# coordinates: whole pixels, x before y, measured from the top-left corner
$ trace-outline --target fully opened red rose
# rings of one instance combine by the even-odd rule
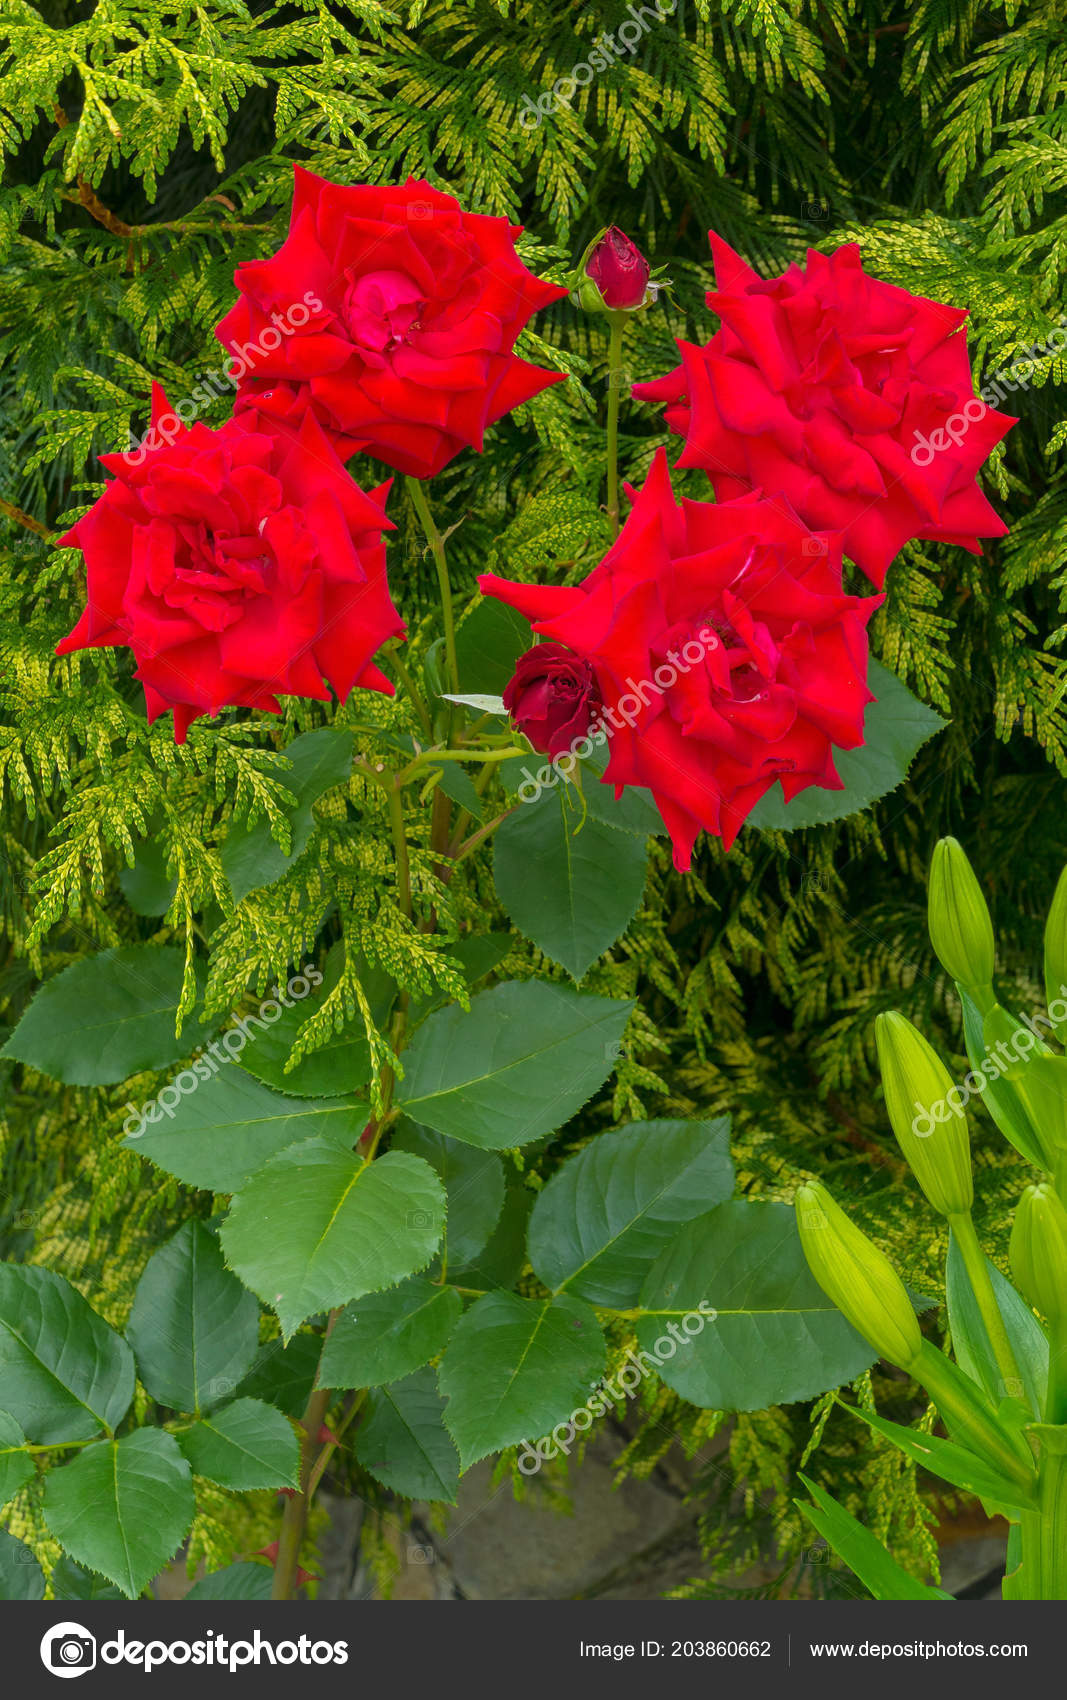
[[[231,705],[277,711],[279,694],[328,699],[327,683],[344,699],[355,685],[392,693],[393,686],[371,661],[379,646],[405,629],[387,588],[383,537],[385,488],[366,494],[354,483],[315,420],[308,415],[287,430],[247,409],[216,431],[200,423],[136,457],[117,454],[101,458],[116,480],[62,541],[86,555],[88,607],[57,653],[99,646],[128,646],[134,653],[150,720],[172,708],[177,742],[193,720]],[[153,394],[153,423],[170,413],[158,386]]]
[[[709,233],[719,288],[707,294],[707,304],[721,316],[722,327],[705,347],[679,342],[683,364],[664,378],[633,387],[638,399],[666,403],[667,425],[687,439],[677,465],[707,470],[719,499],[726,500],[754,488],[783,493],[809,527],[842,530],[844,552],[881,588],[889,562],[913,538],[953,543],[980,554],[979,536],[1003,536],[1007,528],[974,482],[976,473],[1014,421],[975,397],[962,326],[968,314],[866,275],[857,244],[845,245],[828,257],[809,249],[805,269],[795,266],[765,282],[713,233]]]
[[[415,179],[395,187],[338,186],[297,167],[289,236],[274,257],[239,266],[234,276],[241,298],[218,326],[218,337],[246,367],[252,392],[280,380],[297,382],[320,421],[330,429],[361,441],[370,453],[406,474],[428,479],[466,445],[481,450],[485,427],[566,375],[538,368],[513,354],[514,341],[533,313],[566,295],[566,290],[537,279],[516,256],[515,239],[522,229],[502,218],[466,213],[455,198]]]
[[[841,790],[832,748],[852,749],[863,742],[868,657],[867,622],[883,597],[859,598],[842,593],[840,534],[812,535],[783,500],[748,496],[717,504],[675,499],[662,449],[614,546],[579,587],[522,585],[489,575],[480,578],[481,590],[508,603],[532,622],[535,630],[592,667],[603,706],[592,724],[608,731],[610,752],[605,782],[650,788],[673,842],[675,866],[687,869],[699,830],[721,835],[727,849],[755,803],[780,778],[787,802],[811,784]]]

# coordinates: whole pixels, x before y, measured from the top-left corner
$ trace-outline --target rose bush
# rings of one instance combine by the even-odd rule
[[[225,706],[282,713],[282,722],[195,727],[181,752],[140,723],[105,655],[89,666],[136,781],[130,818],[104,824],[76,797],[60,831],[87,830],[94,893],[102,880],[101,831],[132,922],[43,981],[3,1046],[5,1064],[93,1096],[127,1184],[184,1199],[187,1219],[143,1260],[135,1293],[105,1318],[59,1271],[0,1264],[0,1343],[16,1366],[0,1393],[6,1483],[20,1493],[53,1447],[77,1453],[41,1464],[40,1522],[67,1562],[136,1598],[190,1533],[206,1483],[237,1495],[282,1490],[280,1528],[259,1547],[275,1599],[306,1585],[309,1506],[339,1454],[381,1493],[455,1503],[460,1475],[481,1459],[592,1424],[627,1380],[604,1378],[610,1357],[645,1355],[674,1395],[705,1411],[746,1412],[813,1398],[864,1373],[874,1353],[809,1276],[789,1206],[735,1194],[726,1118],[647,1119],[638,1093],[674,1090],[627,1047],[650,1042],[630,953],[660,819],[684,871],[702,829],[730,844],[776,786],[786,827],[850,815],[893,788],[942,721],[869,657],[867,625],[883,598],[846,592],[841,561],[851,513],[823,526],[793,509],[818,432],[787,437],[796,456],[767,487],[712,502],[676,498],[661,448],[614,543],[578,584],[575,559],[593,560],[616,530],[622,339],[658,299],[647,260],[630,254],[641,301],[610,310],[602,510],[587,502],[562,549],[535,502],[494,546],[494,563],[553,583],[488,572],[460,606],[448,541],[422,481],[510,409],[559,379],[512,353],[529,315],[565,292],[525,271],[508,221],[474,215],[427,185],[341,187],[298,171],[288,239],[276,255],[238,268],[239,301],[219,329],[246,369],[234,415],[220,428],[182,427],[157,387],[150,446],[104,460],[115,479],[62,540],[84,551],[89,606],[59,651],[132,649],[151,721],[171,707],[177,739]],[[413,635],[387,651],[396,694],[374,657],[407,629],[386,582],[385,489],[363,490],[338,453],[374,456],[402,469],[407,565],[432,557],[440,608],[416,595],[415,573],[391,573]],[[881,418],[821,350],[790,383],[789,407]],[[616,1073],[616,1097],[593,1113],[620,1124],[562,1157],[551,1145]],[[59,845],[41,855],[42,934],[76,885]],[[212,1590],[263,1597],[263,1568],[236,1562],[236,1541]],[[598,314],[619,284],[612,241],[587,282]],[[850,345],[868,384],[896,393],[872,349]],[[519,781],[533,749],[552,758],[552,783]],[[242,1044],[204,1044],[230,1013]],[[796,322],[810,331],[819,305],[802,298]],[[883,515],[898,498],[872,486],[867,497]],[[916,356],[902,329],[889,364]],[[307,1004],[285,972],[303,960]],[[591,745],[610,742],[602,784]]]

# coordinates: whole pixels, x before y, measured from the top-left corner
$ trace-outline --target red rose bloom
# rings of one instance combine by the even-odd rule
[[[755,803],[778,778],[788,801],[811,784],[841,790],[832,751],[862,744],[868,653],[866,624],[883,597],[857,598],[841,590],[841,539],[835,532],[813,536],[782,499],[761,500],[756,492],[725,503],[675,502],[662,449],[614,546],[582,584],[574,588],[515,584],[486,574],[479,584],[532,621],[534,629],[590,663],[603,701],[598,721],[610,734],[610,758],[604,777],[620,793],[627,784],[650,788],[673,842],[676,867],[689,868],[694,840],[701,829],[721,835],[727,849]]]
[[[565,753],[586,733],[601,703],[595,676],[591,664],[554,643],[540,643],[518,658],[515,675],[504,690],[503,700],[514,724],[538,751],[552,758]]]
[[[650,277],[650,264],[636,246],[617,226],[611,226],[589,254],[585,269],[586,274],[596,285],[605,306],[610,310],[631,310],[641,306],[645,299]]]
[[[566,290],[537,279],[518,259],[513,241],[522,229],[502,218],[468,214],[453,197],[412,178],[403,187],[339,186],[297,167],[289,236],[274,257],[237,267],[238,302],[217,328],[219,338],[245,366],[252,392],[282,380],[296,382],[323,426],[364,443],[368,451],[404,473],[425,479],[436,473],[465,445],[481,450],[485,427],[566,375],[537,368],[512,354],[514,341],[533,313],[566,295]]]
[[[280,382],[272,385],[247,386],[238,391],[234,399],[233,413],[237,416],[249,411],[259,415],[259,429],[290,437],[296,435],[308,410],[306,398],[298,385]],[[361,439],[343,436],[320,423],[323,435],[340,459],[346,462],[367,446]]]
[[[392,693],[392,684],[371,662],[380,645],[405,629],[387,590],[383,536],[385,488],[366,494],[355,485],[315,420],[305,415],[298,429],[277,430],[248,408],[217,431],[202,424],[181,428],[171,444],[101,458],[116,477],[93,507],[61,541],[84,550],[88,582],[88,608],[56,653],[101,646],[129,646],[134,653],[150,720],[173,708],[176,741],[183,742],[190,722],[232,704],[277,712],[280,693],[327,699],[326,680],[343,700],[355,685]],[[153,392],[153,423],[170,411],[159,386]]]
[[[979,536],[1003,536],[1007,528],[974,482],[976,471],[1015,421],[975,398],[962,325],[967,312],[917,296],[864,273],[857,244],[845,245],[828,257],[809,249],[806,270],[796,266],[765,282],[713,233],[709,233],[719,286],[706,300],[723,325],[704,348],[679,342],[683,365],[660,380],[633,386],[639,399],[666,403],[666,424],[687,439],[677,465],[706,469],[721,501],[755,488],[782,493],[810,528],[841,530],[844,550],[880,588],[889,564],[905,543],[914,538],[951,543],[980,554]]]

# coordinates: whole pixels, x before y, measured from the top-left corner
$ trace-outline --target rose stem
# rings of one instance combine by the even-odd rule
[[[607,409],[607,510],[613,538],[618,535],[620,512],[618,474],[618,426],[623,335],[626,321],[624,315],[613,313],[609,315],[610,327],[608,366],[609,387]]]
[[[448,675],[453,693],[459,691],[459,683],[452,598],[444,541],[432,517],[422,482],[409,475],[406,479],[407,489],[418,514],[435,562],[442,606]]]

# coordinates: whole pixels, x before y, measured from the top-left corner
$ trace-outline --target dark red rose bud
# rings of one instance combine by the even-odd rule
[[[537,645],[517,659],[515,674],[503,692],[503,701],[515,725],[538,751],[552,758],[565,753],[586,735],[602,699],[592,665],[559,644],[548,642]]]
[[[648,287],[651,269],[649,263],[632,241],[617,227],[611,226],[593,248],[587,259],[585,272],[598,289],[604,305],[611,310],[628,310],[643,305]]]

